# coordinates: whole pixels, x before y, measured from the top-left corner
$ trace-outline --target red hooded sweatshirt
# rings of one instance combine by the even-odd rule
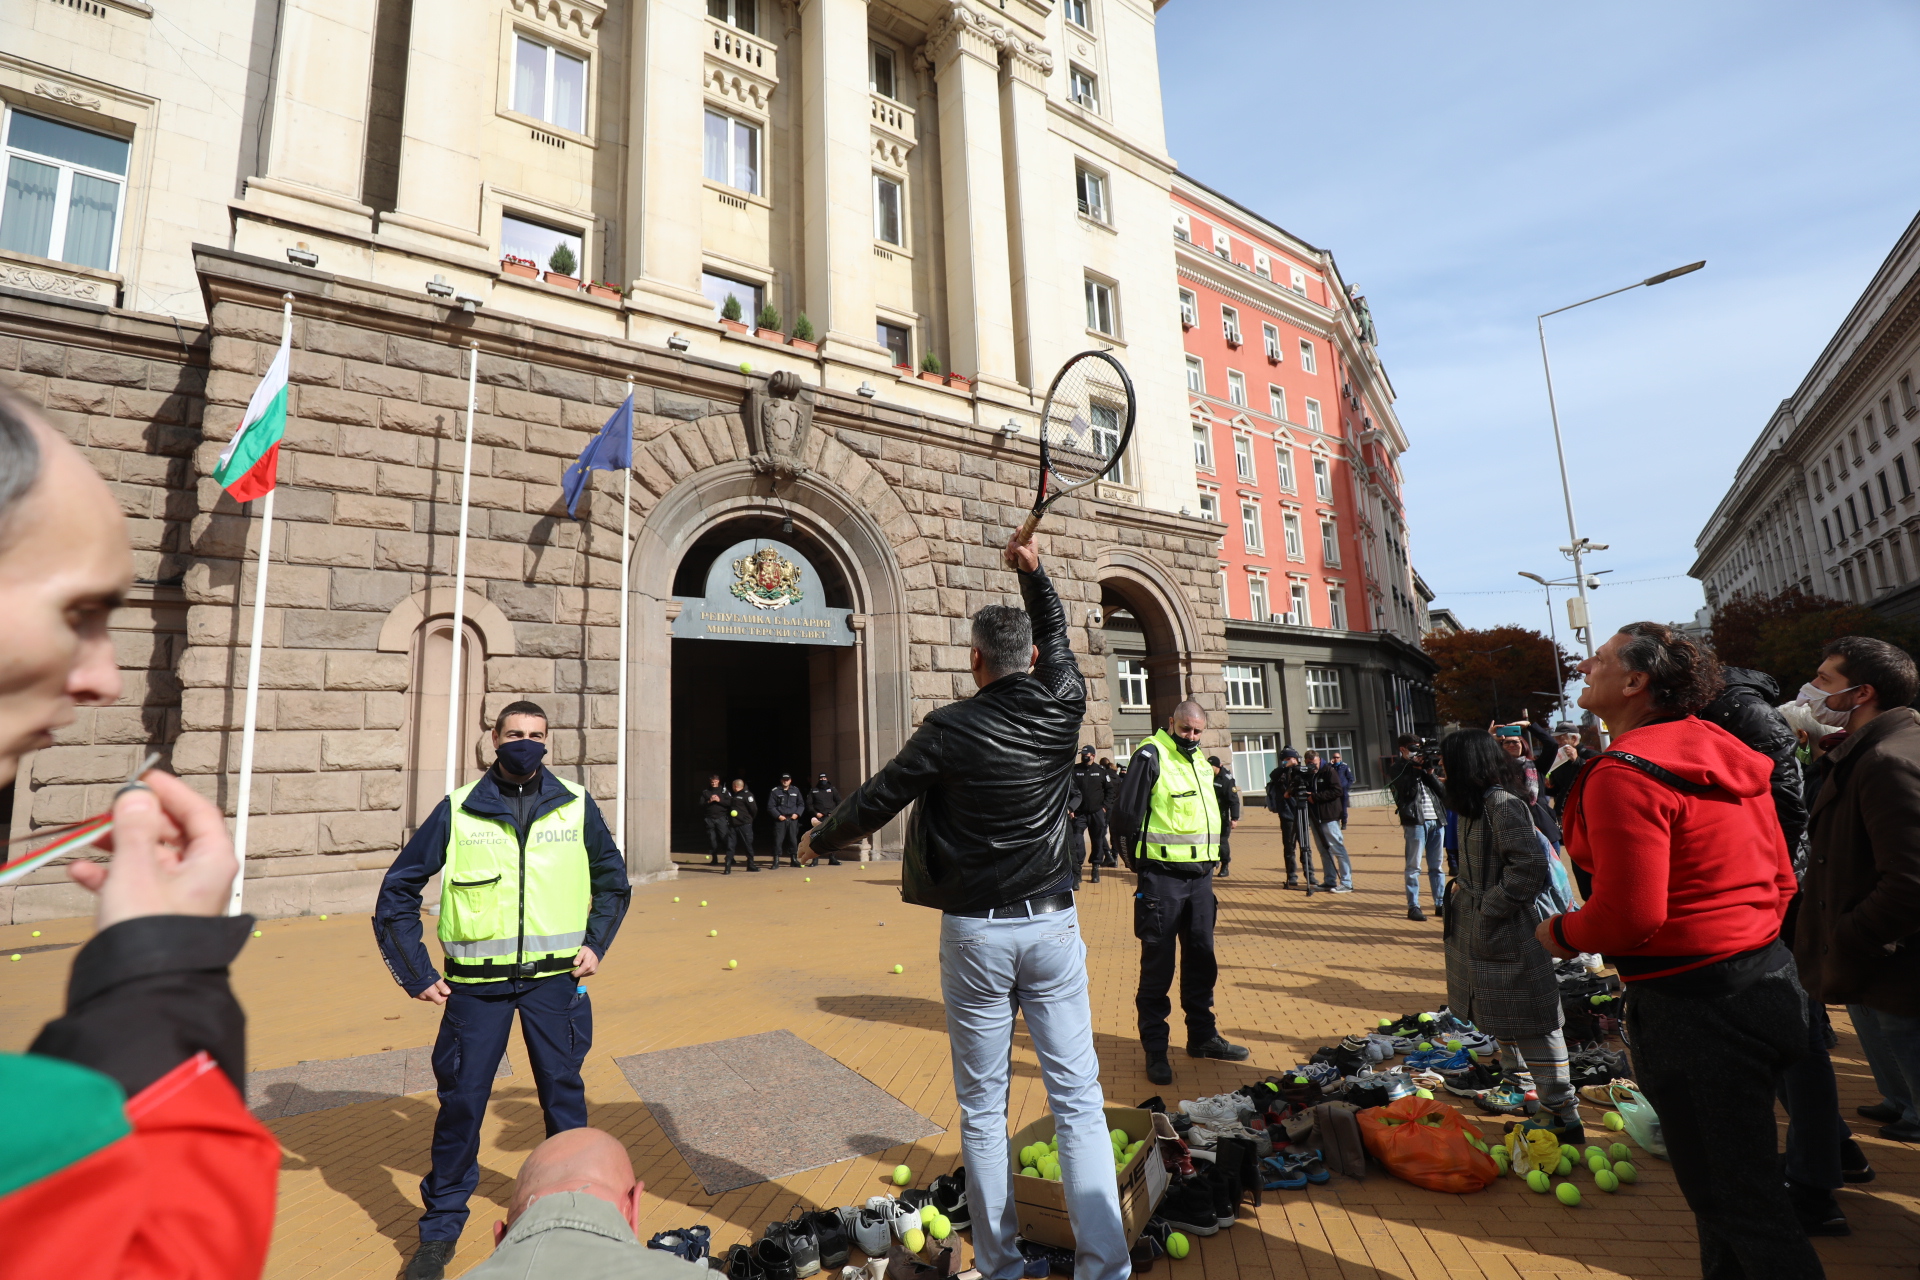
[[[1608,955],[1629,981],[1686,972],[1768,944],[1777,937],[1796,882],[1770,793],[1772,761],[1715,724],[1691,717],[1636,728],[1614,740],[1612,749],[1638,756],[1690,782],[1715,788],[1691,795],[1605,754],[1586,764],[1562,817],[1566,848],[1576,864],[1592,875],[1592,889],[1582,909],[1556,918],[1556,934],[1571,948]]]

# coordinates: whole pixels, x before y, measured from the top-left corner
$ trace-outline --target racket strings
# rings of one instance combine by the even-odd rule
[[[1125,392],[1115,381],[1097,376],[1104,368],[1102,362],[1082,360],[1070,367],[1054,388],[1045,407],[1043,429],[1052,469],[1062,482],[1070,485],[1091,481],[1106,469],[1120,438]]]

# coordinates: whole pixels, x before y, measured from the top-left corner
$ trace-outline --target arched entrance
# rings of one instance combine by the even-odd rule
[[[1218,658],[1198,652],[1200,632],[1186,598],[1166,568],[1136,548],[1111,546],[1100,553],[1095,574],[1101,590],[1101,609],[1109,676],[1109,697],[1116,750],[1123,753],[1165,723],[1179,701],[1192,697],[1210,710],[1207,744],[1216,749],[1226,741],[1225,717],[1217,715]]]

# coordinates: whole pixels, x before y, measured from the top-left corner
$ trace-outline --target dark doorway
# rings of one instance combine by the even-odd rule
[[[814,646],[699,639],[672,640],[672,849],[677,853],[706,853],[708,844],[697,800],[710,775],[719,774],[723,785],[741,777],[760,803],[762,812],[756,826],[756,845],[771,852],[771,823],[765,813],[765,797],[786,771],[804,791],[813,772],[811,694]]]

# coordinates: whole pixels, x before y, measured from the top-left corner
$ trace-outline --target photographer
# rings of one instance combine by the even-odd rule
[[[1428,918],[1420,906],[1420,865],[1424,856],[1437,918],[1443,915],[1441,850],[1445,809],[1442,788],[1434,770],[1438,757],[1436,744],[1423,741],[1410,734],[1397,739],[1398,759],[1390,766],[1389,785],[1405,840],[1405,880],[1408,919],[1423,922]]]
[[[1544,790],[1555,814],[1558,815],[1584,763],[1597,753],[1582,746],[1578,727],[1568,720],[1555,723],[1553,738],[1556,747],[1551,757],[1543,756]]]
[[[1310,897],[1314,890],[1308,809],[1312,798],[1312,774],[1302,765],[1299,753],[1289,746],[1281,750],[1277,767],[1268,775],[1266,797],[1267,808],[1278,816],[1282,829],[1286,875],[1285,888],[1304,888]],[[1306,880],[1300,879],[1303,866]]]

